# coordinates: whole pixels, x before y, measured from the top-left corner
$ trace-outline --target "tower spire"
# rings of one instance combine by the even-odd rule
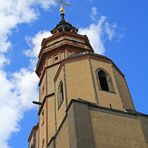
[[[56,0],[56,2],[60,3],[60,10],[59,8],[61,20],[60,21],[56,26],[55,28],[51,30],[52,35],[53,34],[61,32],[65,32],[66,31],[76,33],[78,32],[78,29],[74,27],[69,23],[66,21],[64,17],[65,17],[65,13],[64,6],[69,6],[70,4],[66,2],[63,2],[63,0]]]
[[[61,21],[65,21],[64,15],[65,17],[65,11],[63,6],[63,2],[61,1],[60,11]]]
[[[69,3],[67,2],[63,2],[63,0],[55,0],[60,3],[60,11],[61,21],[65,21],[65,17],[64,19],[65,13],[64,6],[69,6]]]

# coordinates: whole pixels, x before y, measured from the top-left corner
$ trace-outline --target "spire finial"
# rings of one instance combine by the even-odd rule
[[[63,2],[63,0],[57,0],[55,1],[60,3],[60,9],[61,21],[62,21],[66,20],[64,19],[65,13],[64,6],[69,6],[69,3],[67,2]]]
[[[67,21],[66,22],[64,18],[65,14],[64,11],[65,13],[64,8],[64,6],[69,6],[69,3],[65,2],[62,1],[64,0],[56,0],[56,3],[57,1],[60,5],[60,13],[61,19],[54,29],[51,30],[52,35],[53,34],[56,34],[62,32],[69,32],[77,34],[78,30],[78,29],[74,27],[69,23]]]
[[[61,0],[60,12],[60,14],[64,14],[65,11],[63,6],[63,2]]]

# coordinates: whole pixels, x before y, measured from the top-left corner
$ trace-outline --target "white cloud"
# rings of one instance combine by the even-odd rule
[[[20,110],[15,108],[17,107],[13,108],[15,107],[11,107],[6,104],[4,105],[2,105],[0,109],[1,119],[2,119],[0,123],[1,128],[0,129],[0,138],[1,136],[0,143],[0,148],[7,148],[9,147],[7,141],[10,138],[11,134],[11,133],[16,132],[19,130],[18,123],[22,118],[22,114],[21,116],[20,112],[17,111]],[[19,104],[17,105],[18,107],[19,109]]]
[[[0,54],[0,69],[1,69],[5,66],[3,65],[9,64],[9,60],[7,59],[6,58],[4,54]]]
[[[46,30],[38,32],[35,36],[31,37],[26,37],[27,44],[29,45],[30,49],[25,50],[24,53],[26,56],[30,58],[30,67],[33,68],[34,68],[36,64],[38,59],[37,59],[39,52],[41,48],[41,45],[43,38],[46,38],[51,36],[51,33],[48,31],[44,31]]]
[[[121,29],[120,27],[119,29],[116,23],[111,24],[110,25],[107,21],[104,26],[104,30],[107,35],[109,41],[112,41],[114,38],[116,41],[120,41],[120,39],[124,37],[123,31],[124,33],[123,28]]]
[[[13,84],[8,80],[7,75],[5,72],[0,70],[0,84],[2,84],[0,96],[0,114],[2,121],[1,119],[0,125],[1,129],[0,127],[0,147],[3,148],[8,147],[7,140],[9,139],[12,132],[16,132],[18,129],[18,124],[17,126],[18,120],[19,120],[21,115],[18,111],[20,110],[20,103],[18,99],[13,91]]]
[[[37,89],[38,83],[38,79],[35,73],[27,69],[21,69],[21,70],[10,75],[9,75],[5,72],[2,70],[0,70],[0,84],[2,85],[1,89],[0,98],[0,115],[2,120],[0,122],[0,148],[8,147],[7,141],[11,136],[13,132],[17,132],[19,129],[19,121],[22,119],[24,111],[28,110],[28,109],[32,108],[32,101],[37,99],[38,95],[38,87]]]
[[[95,21],[98,13],[97,10],[97,8],[96,7],[92,7],[90,16],[92,21]]]
[[[85,33],[88,37],[93,48],[96,53],[100,54],[104,54],[105,50],[104,44],[106,40],[112,41],[114,39],[118,41],[119,40],[123,37],[123,33],[122,35],[119,30],[117,25],[114,22],[113,24],[109,23],[107,17],[103,16],[101,16],[96,22],[91,24],[87,27],[85,28],[81,28],[79,29],[79,33],[85,35]]]
[[[32,101],[37,99],[38,95],[38,88],[37,90],[38,82],[38,78],[36,74],[35,73],[24,68],[22,69],[18,72],[16,72],[13,74],[12,83],[16,85],[14,86],[13,90],[16,94],[19,99],[21,104],[24,109],[25,110],[31,107],[32,107]]]
[[[16,25],[23,23],[28,23],[34,20],[38,17],[38,12],[36,8],[38,8],[35,6],[39,6],[42,8],[46,9],[50,7],[50,6],[55,4],[55,1],[53,0],[3,0],[5,1],[1,1],[0,8],[0,21],[1,19],[0,28],[0,52],[2,53],[7,52],[7,51],[11,45],[11,44],[8,39],[8,37],[11,33],[12,29],[16,27]]]
[[[85,28],[80,28],[79,33],[82,34],[86,34],[88,37],[92,46],[96,53],[103,54],[105,51],[104,45],[102,39],[103,25],[106,20],[106,17],[102,16],[98,21],[97,23],[92,23],[89,27]]]
[[[13,133],[19,131],[19,123],[23,116],[24,111],[29,110],[32,106],[32,100],[33,100],[37,99],[38,91],[37,85],[38,83],[38,79],[36,75],[33,71],[33,69],[23,68],[17,72],[8,74],[4,69],[5,65],[9,63],[9,59],[7,59],[5,55],[6,55],[8,51],[11,47],[11,43],[9,39],[9,37],[12,33],[12,29],[16,28],[18,24],[27,23],[29,23],[34,20],[39,16],[37,8],[40,7],[44,9],[48,9],[50,6],[54,5],[54,0],[3,0],[5,1],[1,1],[0,8],[0,21],[1,19],[0,28],[0,82],[1,86],[0,101],[0,115],[2,120],[0,122],[0,148],[9,148],[8,141]]]
[[[43,38],[46,38],[51,36],[51,35],[50,31],[42,31],[38,32],[34,37],[28,37],[26,38],[27,42],[31,49],[29,49],[25,51],[25,55],[27,55],[29,57],[33,58],[37,58],[40,50],[41,49],[41,45]]]
[[[116,31],[115,31],[117,27],[117,25],[115,24],[112,25],[107,22],[105,24],[105,32],[107,33],[108,37],[108,38],[110,41],[115,37],[116,33]]]

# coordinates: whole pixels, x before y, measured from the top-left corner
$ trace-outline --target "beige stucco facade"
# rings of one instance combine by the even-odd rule
[[[126,110],[134,110],[130,94],[124,76],[118,68],[114,64],[111,60],[95,54],[85,53],[77,56],[72,57],[65,59],[53,66],[47,67],[44,75],[39,86],[43,89],[40,89],[40,100],[44,102],[39,111],[39,147],[49,144],[54,135],[61,129],[61,136],[63,132],[63,136],[56,139],[58,148],[59,143],[65,142],[62,139],[64,135],[68,136],[68,126],[62,125],[64,120],[67,115],[66,111],[72,99],[79,100],[83,100],[95,104],[99,106],[122,111],[126,113]],[[105,114],[91,111],[90,116],[91,117],[92,129],[97,137],[94,137],[94,142],[97,147],[101,147],[105,148],[104,141],[112,135],[112,139],[108,140],[113,147],[117,147],[121,144],[127,142],[127,148],[130,146],[134,148],[135,145],[140,148],[141,147],[146,148],[143,140],[144,138],[142,131],[140,128],[140,121],[132,117],[132,118],[114,115],[106,113]],[[107,92],[100,89],[98,77],[96,72],[98,69],[102,69],[107,72],[110,76],[112,81],[114,92]],[[59,108],[58,104],[58,88],[61,81],[63,82],[64,99]],[[136,143],[128,143],[137,139],[131,139],[125,134],[138,135],[136,138],[140,139],[141,137],[141,142]],[[117,140],[120,136],[124,140],[114,143],[113,139]],[[133,131],[133,128],[138,129]],[[102,141],[98,140],[102,138]],[[57,141],[61,139],[63,141]],[[123,133],[124,139],[122,136]],[[114,135],[113,133],[117,133]]]
[[[121,113],[120,115],[111,113],[107,113],[95,111],[92,110],[90,113],[91,117],[91,121],[93,130],[95,137],[95,141],[96,147],[107,148],[147,148],[145,141],[145,139],[143,133],[141,129],[141,125],[139,121],[136,117],[123,115]]]
[[[53,35],[49,38],[43,39],[41,50],[39,54],[39,58],[36,69],[36,72],[40,79],[39,84],[39,102],[35,103],[39,105],[38,118],[38,124],[32,131],[29,137],[29,148],[147,148],[148,134],[148,116],[136,112],[132,100],[124,75],[114,63],[111,59],[101,55],[95,54],[86,35],[78,35],[77,29],[65,22],[66,24],[63,29],[60,28],[62,23],[58,25],[53,31]],[[100,70],[101,74],[99,75]]]
[[[36,147],[34,148],[39,148],[38,144],[39,140],[38,142],[39,136],[38,138],[39,134],[38,131],[39,133],[38,126],[39,125],[37,125],[33,127],[29,137],[28,139],[29,143],[28,146],[29,148]]]
[[[87,102],[82,101],[71,100],[71,102],[69,106],[65,116],[64,121],[61,125],[57,133],[53,139],[49,142],[48,148],[62,148],[64,145],[64,148],[99,148],[147,148],[147,144],[148,137],[145,137],[141,122],[140,123],[139,117],[146,116],[141,114],[137,115],[139,116],[133,114],[122,111],[115,110],[106,108],[99,108],[99,107]],[[147,124],[147,128],[148,130],[148,126]]]
[[[82,98],[92,103],[95,103],[101,106],[107,107],[111,107],[115,109],[124,110],[129,109],[134,110],[134,109],[127,85],[125,79],[123,75],[115,66],[111,61],[106,59],[104,60],[101,56],[97,55],[93,55],[88,53],[86,53],[73,58],[72,58],[65,60],[61,65],[56,76],[55,83],[57,88],[60,81],[63,81],[65,85],[65,102],[67,99],[67,103],[69,103],[71,99],[75,99]],[[110,76],[113,84],[114,92],[108,92],[101,90],[100,86],[99,85],[97,74],[96,72],[98,69],[102,69],[107,72]],[[56,93],[55,93],[57,96],[58,91],[56,88]]]

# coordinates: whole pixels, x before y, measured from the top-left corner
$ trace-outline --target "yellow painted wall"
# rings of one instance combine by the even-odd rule
[[[39,148],[38,145],[38,130],[36,130],[35,133],[35,141],[36,141],[35,145],[36,147],[34,148]],[[29,142],[29,148],[31,148],[31,146],[34,142],[33,139],[34,141],[33,137],[34,139],[34,134],[33,134]]]
[[[138,119],[134,118],[130,118],[122,116],[109,113],[106,113],[94,111],[91,110],[90,112],[92,125],[94,136],[95,143],[97,148],[101,147],[102,148],[147,148],[143,134],[141,128],[141,126]]]
[[[47,94],[51,94],[55,92],[54,87],[54,78],[59,66],[59,65],[60,64],[56,65],[47,69],[47,76],[48,74],[47,81]]]
[[[47,61],[48,61],[48,66],[52,65],[53,63],[53,57],[51,57],[53,56],[49,57]]]
[[[90,58],[90,62],[88,58],[83,58],[81,59],[66,62],[60,71],[55,82],[54,80],[55,76],[59,67],[59,64],[52,67],[47,68],[47,72],[46,72],[42,80],[40,87],[40,100],[42,101],[45,96],[55,93],[55,95],[48,97],[43,109],[45,118],[47,116],[46,111],[46,102],[48,105],[48,143],[54,135],[55,135],[56,131],[60,126],[66,114],[65,111],[72,98],[75,99],[81,98],[92,103],[97,103],[97,100],[99,100],[99,106],[110,107],[110,103],[113,109],[124,110],[123,105],[123,98],[129,99],[129,93],[125,84],[125,82],[121,75],[113,66],[110,62],[101,59],[97,59]],[[103,69],[109,73],[111,77],[115,92],[113,93],[108,92],[100,90],[96,73],[96,69]],[[68,127],[64,124],[63,128],[57,138],[57,147],[55,148],[60,148],[60,145],[66,143],[68,139],[62,139],[67,136]],[[42,146],[42,139],[44,139],[46,145],[46,122],[44,122],[44,125],[41,125],[42,121],[41,114],[42,116],[42,111],[39,117],[40,119],[39,125],[40,135],[40,143],[39,148],[43,147]],[[64,85],[64,100],[59,109],[58,104],[58,89],[60,81],[62,81]],[[94,125],[94,130],[99,131],[98,126],[94,124],[96,124],[97,118],[91,118]],[[112,139],[107,139],[111,142],[115,141]],[[103,140],[105,139],[101,139],[102,145],[104,145]],[[44,93],[41,92],[44,85]],[[98,136],[96,132],[96,144]],[[115,117],[112,118],[114,124],[115,120],[114,122]],[[64,52],[61,57],[64,58]],[[46,81],[46,74],[47,73],[47,84]],[[47,85],[47,93],[46,90],[46,83]],[[93,114],[92,112],[92,116],[97,117]],[[120,82],[120,91],[119,88],[119,84]],[[119,79],[118,83],[116,79]],[[118,147],[119,145],[118,141],[117,143]],[[107,148],[106,144],[105,147],[102,148]],[[102,125],[104,124],[102,120]],[[137,131],[137,133],[139,132],[141,131]],[[114,134],[112,137],[114,138]],[[66,146],[68,147],[68,143]],[[115,147],[117,146],[113,144]],[[135,144],[131,145],[135,146]],[[64,144],[64,148],[66,148],[65,146]],[[107,121],[108,117],[105,122]],[[131,121],[129,125],[130,126]],[[103,137],[98,137],[101,138]]]
[[[133,109],[134,111],[134,106],[133,106],[129,90],[128,91],[127,85],[124,78],[123,77],[114,67],[113,69],[114,73],[118,87],[118,89],[120,93],[121,98],[125,108],[128,109]]]
[[[52,96],[47,98],[48,106],[48,144],[49,142],[54,135],[55,135],[56,131],[55,115],[55,95]]]
[[[42,142],[44,138],[44,146],[46,146],[46,114],[47,116],[46,110],[46,106],[45,104],[39,116],[39,122],[40,120],[39,125],[39,140],[40,138],[39,144],[39,148],[42,148]],[[42,112],[44,111],[44,122],[43,119]]]
[[[38,138],[39,134],[37,129],[36,134],[36,148],[39,148],[38,143]]]
[[[57,135],[55,143],[56,141],[56,148],[70,148],[69,140],[68,129],[68,123],[66,120],[65,122],[62,126],[59,133]]]
[[[94,91],[92,79],[90,69],[89,63],[88,59],[84,59],[86,60],[81,60],[75,61],[68,63],[65,64],[66,85],[67,91],[67,95],[68,101],[69,103],[71,99],[75,99],[79,98],[84,99],[91,102],[96,103],[95,97],[95,93]]]
[[[42,81],[39,87],[39,92],[40,90],[39,95],[39,102],[42,102],[44,98],[46,95],[46,72],[43,77]]]
[[[58,129],[60,125],[63,120],[65,115],[66,105],[66,95],[65,88],[64,73],[64,67],[62,68],[57,80],[56,81],[55,85],[56,95],[56,115],[57,125],[57,129]],[[59,85],[61,81],[63,82],[64,96],[64,100],[59,109],[58,104],[58,91]]]
[[[123,109],[123,105],[121,99],[121,98],[118,91],[117,86],[114,75],[112,69],[112,64],[107,62],[101,61],[101,58],[100,60],[92,59],[91,58],[91,62],[93,73],[93,78],[94,76],[96,90],[99,101],[99,105],[102,106],[106,107],[110,107],[110,103],[112,107],[113,108],[121,110],[125,110]],[[111,77],[114,89],[115,92],[113,93],[100,90],[99,86],[98,82],[99,83],[96,72],[97,69],[104,69],[110,76]]]

